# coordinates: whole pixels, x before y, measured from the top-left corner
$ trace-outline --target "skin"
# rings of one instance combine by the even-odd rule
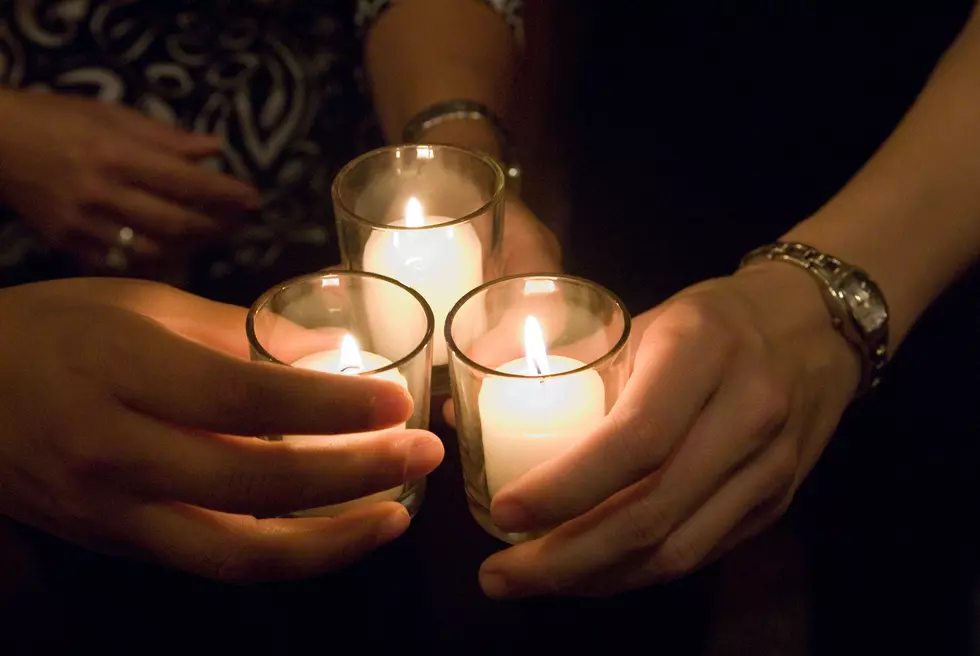
[[[452,0],[399,0],[378,19],[366,39],[365,60],[376,109],[389,142],[399,143],[404,126],[419,112],[439,102],[456,99],[469,99],[486,105],[506,123],[510,94],[520,54],[510,29],[498,15],[481,2]],[[503,243],[504,273],[556,272],[561,269],[560,246],[552,233],[514,193],[507,200]],[[481,151],[499,158],[502,147],[492,129],[482,121],[454,121],[437,125],[423,136],[426,141],[455,145]]]
[[[391,430],[351,440],[346,433],[393,427],[411,415],[412,400],[399,385],[380,380],[327,374],[250,361],[243,329],[246,310],[205,300],[156,283],[105,279],[72,279],[0,290],[4,338],[0,342],[0,427],[0,513],[94,550],[157,562],[221,581],[251,581],[308,577],[336,569],[400,535],[410,524],[404,506],[384,502],[335,518],[257,519],[363,496],[425,475],[440,463],[444,450],[437,436],[422,430]],[[297,444],[259,440],[253,436],[278,434],[337,435],[332,439]]]
[[[134,230],[130,256],[136,266],[146,268],[153,263],[199,246],[230,228],[246,212],[260,207],[259,193],[249,185],[230,176],[205,169],[199,162],[221,150],[221,140],[171,127],[131,109],[89,99],[4,88],[0,92],[0,161],[4,165],[0,182],[0,202],[10,206],[54,248],[73,254],[95,269],[104,267],[106,247],[115,244],[120,229],[125,226]]]
[[[818,285],[807,272],[788,264],[763,262],[726,277],[701,282],[637,317],[634,327],[633,374],[620,399],[602,425],[568,454],[536,469],[499,492],[492,503],[493,522],[509,532],[558,527],[543,537],[495,554],[481,566],[480,581],[487,594],[500,599],[545,594],[606,595],[642,587],[691,572],[772,523],[784,510],[828,443],[845,408],[852,402],[861,369],[857,354],[833,328]],[[780,237],[785,240],[801,241],[864,268],[878,282],[890,305],[890,350],[897,349],[923,310],[980,257],[980,160],[980,113],[980,19],[974,15],[941,61],[924,90],[899,127],[854,179],[819,211]]]
[[[396,384],[249,362],[243,332],[244,310],[211,303],[164,286],[133,281],[77,279],[0,290],[4,339],[0,341],[0,369],[9,374],[0,385],[0,482],[0,512],[89,548],[158,562],[225,582],[307,577],[336,569],[400,535],[410,522],[403,506],[385,502],[335,518],[257,519],[298,509],[333,503],[388,488],[430,472],[442,460],[442,443],[429,432],[397,430],[354,440],[344,435],[398,425],[411,414],[411,401]],[[123,225],[134,228],[133,257],[148,263],[219,233],[227,220],[259,206],[258,194],[247,185],[198,165],[221,147],[217,139],[169,128],[134,111],[86,100],[5,90],[0,97],[0,156],[4,166],[0,196],[56,246],[98,266]],[[474,98],[504,112],[516,51],[506,26],[493,12],[477,3],[405,1],[392,8],[371,32],[366,54],[376,102],[387,132],[395,142],[409,116],[443,98]],[[561,257],[554,237],[516,197],[508,205],[503,251],[507,272],[558,269]],[[485,125],[450,125],[426,137],[499,155],[500,146]],[[337,438],[312,444],[276,443],[252,439],[264,434],[336,434]],[[406,23],[427,42],[424,49],[404,38]],[[55,177],[64,182],[54,194],[45,183]]]

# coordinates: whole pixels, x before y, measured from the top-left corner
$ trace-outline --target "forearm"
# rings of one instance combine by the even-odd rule
[[[881,287],[890,305],[890,347],[897,347],[922,312],[948,286],[980,257],[980,64],[980,17],[975,13],[953,46],[948,50],[924,90],[897,129],[852,181],[812,217],[793,228],[783,239],[806,243],[865,268]]]
[[[365,46],[366,65],[376,108],[386,136],[390,142],[399,142],[404,125],[418,112],[439,102],[454,99],[468,99],[484,104],[505,119],[518,53],[517,44],[506,22],[480,0],[399,0],[381,16],[368,34]],[[500,156],[500,147],[490,126],[480,121],[453,121],[434,128],[425,136],[432,140],[472,147]]]

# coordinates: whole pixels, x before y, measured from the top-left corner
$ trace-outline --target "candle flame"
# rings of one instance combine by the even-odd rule
[[[524,329],[525,358],[527,365],[529,375],[548,375],[547,353],[542,328],[536,317],[528,316],[525,321]]]
[[[359,347],[355,338],[349,334],[345,334],[341,342],[340,348],[339,363],[340,373],[345,374],[359,374],[363,369],[363,361]]]
[[[425,225],[424,214],[424,210],[420,202],[415,197],[411,197],[406,205],[405,214],[405,226],[412,228],[422,227]]]

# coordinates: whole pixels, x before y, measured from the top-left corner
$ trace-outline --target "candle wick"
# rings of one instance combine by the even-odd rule
[[[541,367],[537,361],[533,359],[532,364],[533,365],[537,375],[539,376],[543,375],[543,371]]]
[[[361,372],[361,368],[356,365],[350,365],[341,368],[340,373],[343,374],[352,373],[356,374]]]

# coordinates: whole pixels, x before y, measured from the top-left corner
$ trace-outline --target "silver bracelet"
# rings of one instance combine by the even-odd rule
[[[465,120],[485,122],[491,127],[501,146],[502,164],[508,187],[515,191],[520,192],[522,177],[522,169],[514,157],[509,132],[499,118],[485,105],[476,101],[458,99],[440,102],[430,106],[415,115],[406,125],[403,131],[402,140],[406,143],[418,143],[426,132],[439,125],[452,121]]]

